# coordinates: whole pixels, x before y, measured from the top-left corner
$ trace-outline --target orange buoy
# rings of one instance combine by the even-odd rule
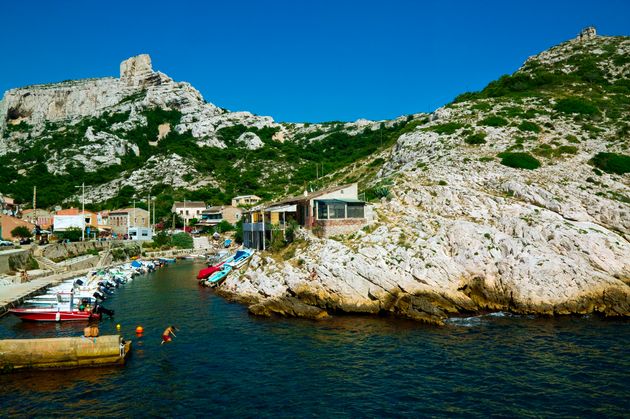
[[[143,327],[141,326],[137,326],[136,329],[136,333],[138,334],[142,334],[143,332]]]

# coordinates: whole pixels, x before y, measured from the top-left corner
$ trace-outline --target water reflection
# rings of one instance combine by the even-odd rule
[[[496,314],[455,320],[443,329],[413,322],[366,316],[335,316],[324,321],[251,317],[242,305],[228,303],[206,288],[200,288],[194,277],[200,265],[179,264],[146,277],[139,277],[121,289],[107,304],[117,312],[115,321],[102,323],[101,333],[115,333],[115,324],[120,322],[123,335],[133,340],[133,354],[124,368],[24,373],[0,376],[0,405],[5,415],[70,416],[271,416],[275,417],[330,416],[472,416],[624,416],[629,393],[630,357],[625,356],[630,345],[629,321],[606,321],[596,318],[529,318]],[[31,325],[8,317],[0,319],[0,337],[79,335],[82,325]],[[160,334],[169,323],[181,328],[172,344],[160,345]],[[145,334],[138,339],[134,332],[137,325],[143,325]]]
[[[0,375],[0,387],[5,392],[22,391],[47,393],[71,390],[78,385],[95,384],[101,382],[109,377],[120,373],[120,367],[102,367],[98,368],[90,368],[66,370],[23,371]]]

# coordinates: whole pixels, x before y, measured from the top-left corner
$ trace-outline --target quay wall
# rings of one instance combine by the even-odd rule
[[[7,372],[14,370],[29,369],[72,368],[77,367],[107,365],[123,363],[125,358],[120,356],[120,349],[121,335],[108,335],[95,338],[73,337],[38,339],[12,339],[0,340],[0,371]]]
[[[12,250],[0,252],[0,274],[10,273],[28,266],[30,255],[31,254],[29,249],[16,249]]]

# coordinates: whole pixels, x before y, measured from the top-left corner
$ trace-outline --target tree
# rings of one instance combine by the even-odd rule
[[[232,231],[236,228],[226,220],[222,220],[221,222],[217,224],[215,228],[217,232],[221,233],[225,232]]]
[[[243,220],[242,218],[237,221],[237,222],[235,226],[235,230],[234,239],[236,243],[241,244],[243,243]]]
[[[20,238],[22,239],[31,237],[32,235],[28,228],[25,226],[17,226],[11,231],[11,235],[14,237]]]
[[[81,233],[82,233],[80,228],[72,227],[69,228],[62,232],[54,233],[61,239],[67,239],[72,242],[75,242],[80,241],[81,237]]]

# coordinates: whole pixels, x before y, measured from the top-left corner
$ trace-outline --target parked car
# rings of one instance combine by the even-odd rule
[[[20,246],[21,245],[27,245],[32,243],[32,239],[28,238],[24,238],[19,241]]]
[[[13,246],[13,242],[4,240],[0,240],[0,246]]]

